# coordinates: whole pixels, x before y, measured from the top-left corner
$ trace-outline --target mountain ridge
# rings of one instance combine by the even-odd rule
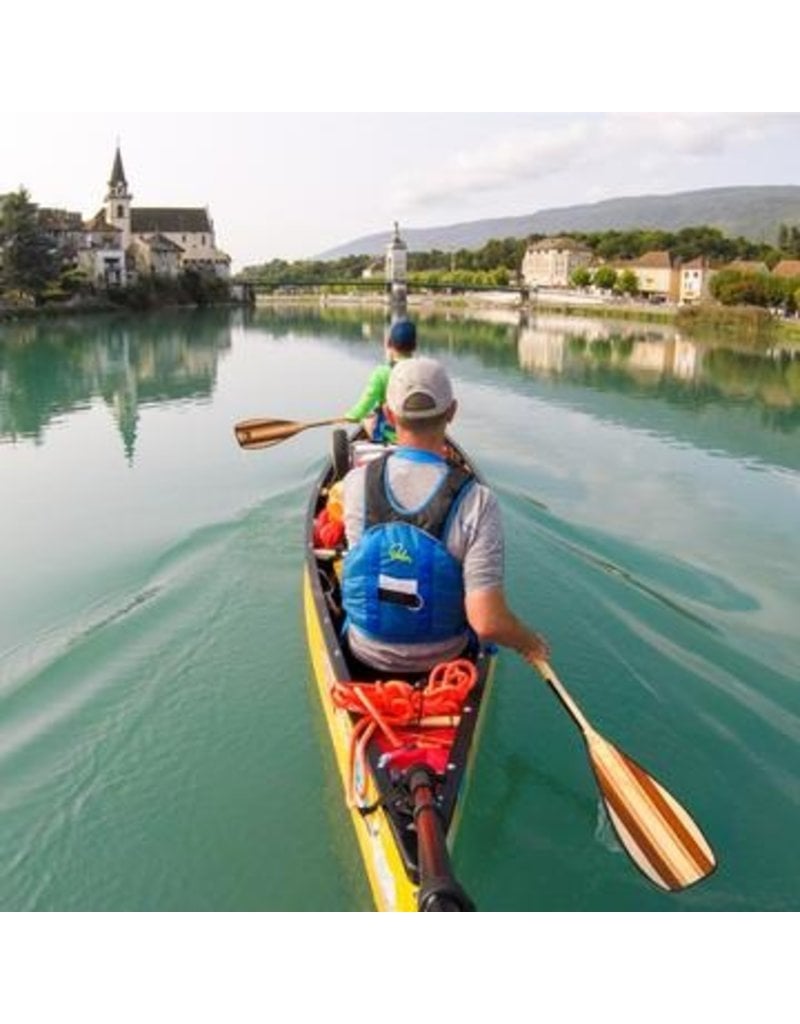
[[[676,231],[686,227],[705,225],[717,228],[730,237],[742,236],[754,241],[776,243],[780,224],[800,224],[800,185],[756,186],[728,186],[671,193],[618,197],[593,203],[543,209],[527,215],[476,220],[426,228],[401,228],[401,235],[410,251],[453,250],[480,247],[493,238],[522,237],[532,234],[552,234],[574,231],[586,232],[651,228]],[[394,232],[389,230],[359,237],[316,256],[323,261],[353,255],[382,255]]]

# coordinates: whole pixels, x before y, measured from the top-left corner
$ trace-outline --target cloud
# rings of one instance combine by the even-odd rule
[[[718,156],[743,145],[752,145],[779,130],[785,130],[789,125],[795,131],[800,123],[797,115],[717,113],[707,114],[685,113],[661,113],[606,115],[600,124],[598,133],[601,146],[624,146],[643,152],[660,151],[665,158],[684,157],[709,157]]]
[[[800,114],[680,113],[582,114],[548,128],[542,126],[485,140],[481,147],[458,152],[439,169],[409,176],[394,183],[395,201],[401,209],[428,207],[445,202],[463,202],[486,192],[496,192],[584,169],[604,169],[625,166],[638,168],[651,176],[663,173],[665,187],[681,188],[676,172],[684,163],[718,159],[735,150],[753,146],[777,132],[797,131],[800,126]],[[587,191],[603,189],[602,183],[587,180]]]
[[[395,187],[397,201],[404,207],[433,205],[444,200],[463,199],[471,194],[502,189],[513,183],[542,179],[584,159],[589,135],[589,122],[575,121],[567,125],[556,127],[551,130],[540,129],[503,135],[479,150],[461,151],[439,172],[413,176],[398,182]]]

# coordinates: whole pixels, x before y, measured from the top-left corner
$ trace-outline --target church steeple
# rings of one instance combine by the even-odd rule
[[[111,175],[109,182],[109,191],[118,193],[127,191],[127,182],[125,176],[119,145],[117,145]]]
[[[105,198],[106,206],[106,219],[108,223],[121,229],[123,233],[122,243],[125,250],[131,242],[131,205],[132,195],[129,191],[124,171],[119,143],[117,145],[111,175],[108,184],[108,191]]]

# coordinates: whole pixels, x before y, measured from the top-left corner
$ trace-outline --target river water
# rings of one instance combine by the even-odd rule
[[[331,438],[327,429],[309,430],[269,451],[243,452],[233,440],[233,422],[255,415],[307,420],[334,416],[352,402],[381,354],[382,313],[336,310],[323,314],[295,309],[113,319],[102,317],[0,326],[0,910],[366,910],[371,904],[312,684],[302,625],[300,577],[304,507]],[[593,724],[658,778],[690,809],[718,853],[719,869],[709,880],[679,896],[660,893],[631,866],[604,817],[581,739],[555,698],[514,654],[503,653],[454,859],[464,885],[482,910],[800,910],[795,841],[800,813],[800,713],[798,617],[800,539],[800,353],[750,348],[733,338],[695,342],[670,328],[542,316],[523,321],[499,313],[492,322],[433,316],[420,322],[422,349],[444,360],[452,373],[461,407],[453,431],[499,494],[506,528],[508,593],[517,612],[550,639],[554,666]]]

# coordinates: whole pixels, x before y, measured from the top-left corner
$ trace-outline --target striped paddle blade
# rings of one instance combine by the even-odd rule
[[[670,891],[680,890],[699,882],[710,874],[716,866],[715,856],[699,828],[688,813],[666,790],[639,765],[589,727],[584,735],[594,771],[613,825],[626,850],[640,870],[660,888]]]

